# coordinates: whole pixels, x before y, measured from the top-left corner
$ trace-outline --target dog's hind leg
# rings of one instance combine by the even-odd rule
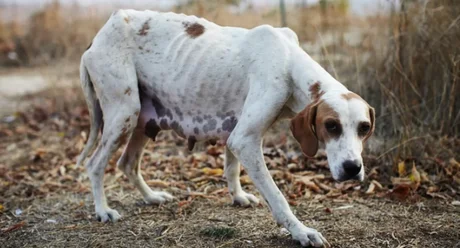
[[[224,175],[227,180],[229,192],[232,198],[233,205],[238,205],[246,207],[246,206],[250,206],[250,203],[259,204],[259,199],[253,195],[245,192],[241,187],[240,178],[240,165],[237,159],[230,150],[226,146],[225,152]]]
[[[141,174],[141,160],[144,146],[148,141],[148,137],[144,133],[144,128],[136,128],[133,133],[130,139],[128,144],[118,162],[118,166],[125,174],[128,178],[131,183],[133,183],[143,196],[145,202],[149,204],[161,204],[165,202],[173,199],[173,196],[165,192],[157,191],[153,191],[146,183],[143,178]]]
[[[105,54],[90,54],[83,57],[87,69],[101,105],[104,122],[104,128],[102,137],[96,150],[86,164],[86,167],[91,183],[97,217],[101,222],[116,221],[121,217],[116,210],[111,209],[108,205],[104,190],[103,183],[104,172],[109,160],[115,151],[129,139],[134,129],[137,125],[138,117],[141,108],[138,91],[136,74],[134,68],[122,63],[113,63],[108,67],[98,59],[91,59],[101,57]]]
[[[104,191],[103,182],[104,172],[109,160],[113,154],[126,140],[131,135],[133,128],[136,124],[137,117],[135,113],[139,108],[134,105],[135,98],[131,98],[130,100],[125,99],[132,102],[122,106],[118,106],[117,111],[104,111],[104,117],[105,123],[104,132],[101,140],[96,150],[92,156],[88,161],[86,165],[87,171],[91,182],[95,205],[96,214],[98,219],[103,222],[118,220],[121,216],[113,209],[109,208]],[[109,114],[106,112],[112,112]]]

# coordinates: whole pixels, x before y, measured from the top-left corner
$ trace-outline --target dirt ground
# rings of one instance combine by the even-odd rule
[[[122,246],[137,247],[300,247],[273,222],[267,207],[242,208],[231,206],[229,197],[211,199],[199,197],[195,200],[179,215],[177,202],[158,207],[144,205],[140,199],[140,195],[130,190],[118,189],[111,191],[109,198],[111,205],[120,211],[123,216],[122,220],[116,223],[101,224],[95,221],[90,194],[58,194],[42,199],[32,199],[12,204],[25,210],[20,216],[14,216],[12,212],[3,214],[0,219],[0,226],[10,226],[16,223],[25,223],[16,230],[0,234],[3,247],[118,247]],[[405,204],[383,199],[358,199],[351,202],[317,201],[303,201],[300,205],[293,208],[296,214],[307,226],[315,228],[322,232],[334,247],[460,247],[460,208],[438,200],[423,200],[415,204]]]
[[[193,153],[186,151],[186,144],[171,133],[161,133],[155,142],[150,142],[143,157],[143,175],[150,187],[171,192],[178,200],[162,206],[149,206],[144,204],[140,195],[116,167],[116,159],[122,154],[120,149],[106,170],[105,185],[110,206],[118,210],[123,217],[118,223],[100,224],[95,219],[89,181],[84,168],[75,166],[76,157],[82,149],[89,127],[88,114],[78,86],[61,88],[54,85],[51,90],[18,96],[0,97],[3,102],[18,102],[2,110],[0,126],[0,247],[236,247],[301,247],[273,221],[266,204],[245,208],[232,206],[222,177],[223,157],[223,145],[198,144]],[[277,184],[286,196],[297,217],[309,227],[319,230],[334,247],[460,247],[460,190],[450,177],[459,167],[457,153],[452,159],[436,160],[436,173],[421,174],[416,191],[405,187],[393,188],[385,178],[386,164],[374,156],[365,156],[367,179],[363,182],[336,183],[332,181],[324,155],[308,161],[300,155],[298,147],[287,134],[286,126],[282,124],[271,130],[265,141],[264,155],[269,169]],[[60,75],[52,75],[53,80],[78,83],[78,73],[74,70]],[[243,170],[242,183],[248,191],[259,195]],[[456,140],[452,146],[460,144]]]

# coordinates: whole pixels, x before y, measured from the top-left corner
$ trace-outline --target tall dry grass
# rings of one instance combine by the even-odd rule
[[[395,160],[410,157],[458,157],[457,153],[460,149],[453,143],[445,143],[446,137],[458,137],[460,130],[460,87],[459,83],[460,71],[460,6],[454,0],[441,0],[437,1],[401,1],[400,11],[392,14],[388,27],[390,35],[385,42],[386,46],[383,53],[375,53],[379,48],[374,48],[373,59],[367,64],[365,72],[367,81],[363,96],[376,108],[378,115],[378,136],[385,137],[387,144],[385,153],[391,156]]]
[[[378,99],[375,105],[380,106],[381,114],[391,124],[386,127],[388,133],[401,135],[407,138],[414,134],[428,133],[443,135],[458,135],[460,131],[460,86],[458,82],[460,75],[460,5],[451,0],[441,0],[439,1],[427,1],[423,4],[402,2],[401,11],[393,17],[392,38],[389,43],[388,56],[380,59],[375,77],[378,84],[373,87],[373,99]]]
[[[31,15],[26,23],[21,23],[16,21],[6,24],[0,22],[0,43],[7,44],[13,44],[14,50],[18,57],[15,65],[26,66],[41,65],[55,62],[61,59],[77,60],[104,22],[103,18],[81,15],[79,13],[86,11],[77,5],[72,6],[69,8],[63,8],[60,2],[56,1],[47,5],[41,10]],[[4,53],[9,52],[6,47],[0,55],[0,65],[9,63]]]

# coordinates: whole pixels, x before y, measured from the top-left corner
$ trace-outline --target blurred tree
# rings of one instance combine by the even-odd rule
[[[286,13],[285,4],[284,0],[280,0],[280,11],[281,21],[281,25],[282,27],[286,27],[287,26]]]
[[[238,6],[242,1],[243,0],[225,0],[225,3],[229,5],[234,5]]]
[[[339,11],[342,15],[346,15],[348,14],[350,3],[349,5],[349,0],[337,0],[337,6]]]

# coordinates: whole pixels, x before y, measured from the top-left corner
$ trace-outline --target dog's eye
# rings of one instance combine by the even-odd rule
[[[340,124],[339,124],[335,121],[329,121],[325,122],[325,127],[328,132],[332,134],[339,134],[341,132],[340,127],[341,129]]]
[[[370,130],[370,124],[368,123],[361,123],[358,127],[358,133],[360,136],[364,136],[367,135]]]

